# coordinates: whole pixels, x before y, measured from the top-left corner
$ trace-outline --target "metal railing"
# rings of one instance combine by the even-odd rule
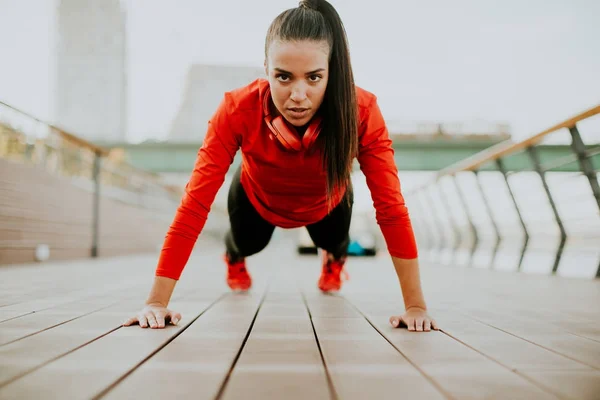
[[[49,123],[43,121],[0,101],[0,158],[36,166],[48,173],[70,179],[71,183],[93,193],[93,209],[91,257],[98,256],[98,247],[100,212],[100,195],[135,206],[158,212],[162,212],[171,217],[183,193],[182,188],[166,185],[158,175],[137,169],[126,162],[122,153],[97,146]]]
[[[500,246],[521,246],[517,269],[521,269],[526,252],[532,248],[532,241],[537,241],[537,248],[548,254],[548,249],[553,247],[552,274],[557,272],[568,240],[579,244],[591,250],[591,257],[600,256],[600,188],[598,174],[600,167],[600,139],[586,144],[580,132],[580,125],[600,113],[600,104],[518,143],[510,140],[500,143],[446,168],[438,172],[432,180],[406,194],[420,246],[438,254],[440,258],[456,259],[460,253],[470,266],[474,264],[477,250],[487,249],[489,253],[489,266],[494,267]],[[545,142],[560,141],[569,140],[571,154],[560,158],[542,157],[540,149],[552,148]],[[521,166],[511,158],[519,153],[527,154],[530,164],[529,168]],[[579,172],[555,172],[566,165],[576,165]],[[596,277],[600,277],[600,263],[595,271]]]

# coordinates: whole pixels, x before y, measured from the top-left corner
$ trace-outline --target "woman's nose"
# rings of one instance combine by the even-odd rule
[[[306,89],[302,85],[298,85],[293,88],[290,97],[292,101],[300,103],[300,102],[304,101],[307,97]]]

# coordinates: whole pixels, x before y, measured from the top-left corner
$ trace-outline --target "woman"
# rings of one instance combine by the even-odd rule
[[[350,181],[353,159],[357,158],[371,192],[377,217],[402,288],[406,313],[389,318],[394,328],[406,323],[409,330],[429,331],[438,327],[427,313],[420,282],[416,243],[402,195],[388,132],[374,95],[355,86],[344,27],[335,9],[326,0],[304,0],[297,7],[281,13],[272,23],[267,34],[265,46],[265,68],[268,80],[259,79],[242,88],[227,93],[212,118],[184,196],[165,239],[152,289],[143,311],[123,324],[139,323],[141,327],[163,328],[166,320],[176,324],[182,316],[167,308],[171,295],[206,220],[211,205],[238,150],[242,151],[243,159],[229,189],[228,208],[231,226],[225,238],[227,273],[227,283],[233,290],[248,290],[252,279],[246,268],[245,259],[266,247],[276,226],[284,228],[306,227],[315,245],[323,250],[323,264],[318,286],[324,293],[341,289],[348,244],[353,197]]]

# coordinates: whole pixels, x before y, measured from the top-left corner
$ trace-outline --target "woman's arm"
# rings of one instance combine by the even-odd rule
[[[242,138],[241,129],[234,113],[235,108],[234,101],[228,92],[209,122],[207,131],[198,155],[190,178],[185,188],[185,192],[164,241],[156,270],[156,276],[161,276],[178,280],[190,256],[197,239],[207,220],[210,209],[217,193],[223,184],[228,170],[241,144]]]
[[[241,144],[241,130],[237,127],[232,114],[234,106],[231,98],[227,93],[210,121],[202,146],[199,151],[192,174],[185,188],[185,192],[166,235],[155,272],[155,278],[144,308],[135,316],[124,322],[125,327],[137,322],[142,327],[163,328],[168,318],[175,324],[181,319],[181,315],[167,309],[172,294],[207,219],[209,211],[217,193],[223,183],[227,172]]]
[[[407,326],[410,331],[428,331],[433,328],[435,330],[439,329],[435,320],[428,315],[427,308],[421,286],[418,259],[404,259],[392,257],[393,264],[400,284],[403,296],[405,308],[405,314],[390,317],[390,323],[395,327],[399,327],[402,323]]]
[[[395,257],[392,257],[393,264],[400,284],[403,296],[405,308],[407,310],[411,308],[419,308],[423,310],[427,309],[421,286],[420,273],[419,268],[418,259],[403,259]]]
[[[359,145],[358,160],[370,191],[376,213],[376,218],[383,235],[400,283],[405,305],[405,314],[391,317],[389,322],[395,327],[400,327],[402,322],[411,330],[419,331],[437,329],[437,325],[427,314],[427,309],[421,286],[419,270],[417,246],[408,211],[402,194],[391,140],[384,120],[375,97],[359,91],[362,96],[362,106],[360,110]]]

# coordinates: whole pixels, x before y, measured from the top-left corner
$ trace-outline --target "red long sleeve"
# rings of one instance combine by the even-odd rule
[[[390,254],[395,257],[409,259],[416,258],[418,254],[416,242],[409,215],[402,193],[397,169],[394,158],[394,152],[389,134],[375,96],[372,99],[362,114],[366,116],[361,122],[358,160],[370,191],[376,213],[376,218],[385,240]]]
[[[227,94],[209,122],[208,129],[202,146],[199,151],[191,177],[185,188],[185,193],[177,210],[173,221],[166,235],[156,271],[156,275],[179,279],[192,251],[196,241],[206,222],[211,206],[240,145],[241,137],[231,126],[232,120],[230,113],[233,107],[231,97]]]

